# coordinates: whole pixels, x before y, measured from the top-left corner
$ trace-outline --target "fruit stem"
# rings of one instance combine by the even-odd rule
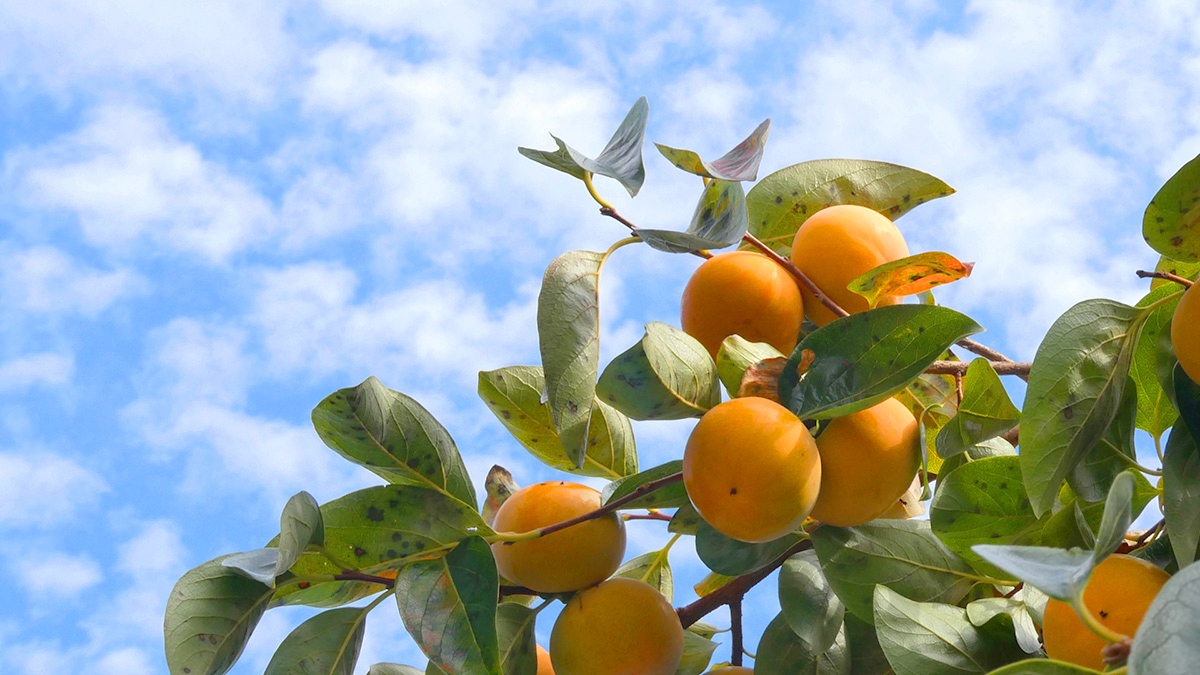
[[[587,189],[594,200],[604,209],[613,210],[613,207],[605,200],[600,196],[594,186],[592,179],[592,172],[588,171],[585,171],[582,179]]]
[[[1151,469],[1142,465],[1135,460],[1119,450],[1109,441],[1102,439],[1099,444],[1110,451],[1110,453],[1122,461],[1128,466],[1144,474],[1155,476],[1162,476],[1162,471]]]
[[[1113,631],[1101,623],[1090,611],[1082,601],[1081,595],[1070,598],[1070,604],[1080,618],[1089,629],[1108,643],[1114,643],[1121,642],[1129,638],[1127,636]]]
[[[1169,272],[1159,271],[1150,272],[1139,270],[1135,272],[1139,278],[1156,278],[1174,282],[1182,285],[1186,288],[1190,288],[1195,282]]]
[[[743,241],[752,245],[769,258],[783,267],[798,281],[804,285],[817,299],[838,317],[844,317],[850,314],[830,298],[806,275],[801,271],[789,260],[781,256],[755,236],[748,232],[743,235]]]
[[[612,206],[601,206],[600,211],[601,215],[614,219],[627,227],[630,231],[636,235],[639,228],[633,223],[621,215]],[[707,259],[712,258],[713,254],[703,250],[699,250],[689,252],[695,256]]]

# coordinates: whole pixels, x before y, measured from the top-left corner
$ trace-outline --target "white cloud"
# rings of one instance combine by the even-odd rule
[[[14,555],[9,563],[21,585],[32,597],[35,604],[41,604],[75,596],[101,582],[104,578],[98,563],[89,556],[78,556],[57,552],[40,551],[36,554]]]
[[[77,512],[94,504],[100,496],[109,490],[104,480],[94,472],[69,459],[42,451],[13,452],[0,452],[0,523],[12,528],[56,525],[71,520]]]
[[[60,386],[70,381],[74,368],[73,356],[53,353],[37,353],[23,356],[0,364],[0,391],[20,390],[34,386]]]
[[[475,53],[524,29],[518,22],[521,17],[537,9],[537,3],[527,0],[517,0],[501,3],[484,3],[467,0],[446,0],[433,4],[414,0],[395,0],[383,4],[367,0],[320,0],[320,4],[329,15],[347,25],[395,40],[410,38],[420,38],[428,48],[436,52],[459,55]]]
[[[68,313],[94,317],[117,302],[143,289],[146,284],[138,275],[129,270],[121,269],[105,271],[82,264],[61,250],[50,246],[40,246],[19,250],[6,246],[0,246],[0,250],[6,262],[0,273],[0,286],[9,304],[35,313]]]

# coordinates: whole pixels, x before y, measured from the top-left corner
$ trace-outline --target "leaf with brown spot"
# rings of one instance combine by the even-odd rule
[[[875,307],[883,297],[915,295],[945,284],[970,276],[974,263],[962,263],[953,256],[942,252],[926,252],[883,264],[857,277],[847,285],[848,289],[866,298],[870,307]]]
[[[1187,263],[1200,263],[1200,155],[1182,166],[1159,190],[1146,209],[1143,221],[1143,237],[1151,248],[1170,259]]]

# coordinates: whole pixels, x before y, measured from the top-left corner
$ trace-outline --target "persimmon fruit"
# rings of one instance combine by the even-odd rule
[[[673,675],[681,662],[684,644],[684,630],[674,609],[658,589],[637,579],[616,577],[578,593],[564,606],[552,629],[549,648],[554,671],[558,675]]]
[[[545,648],[540,645],[536,645],[537,666],[536,675],[556,675],[554,670],[549,652]]]
[[[1193,382],[1200,383],[1200,290],[1196,290],[1200,283],[1193,285],[1185,292],[1174,313],[1171,326],[1171,342],[1182,369]]]
[[[619,514],[612,512],[539,538],[512,543],[496,543],[491,546],[499,574],[514,583],[542,593],[555,593],[579,590],[607,579],[619,566],[624,556],[626,544],[626,529]],[[602,495],[590,487],[566,481],[551,481],[528,486],[513,493],[497,510],[493,528],[498,532],[527,532],[559,523],[601,507]]]
[[[812,509],[821,481],[822,469],[816,444],[803,422],[779,403],[760,397],[742,397],[723,402],[706,412],[691,433],[685,449],[682,466],[683,479],[688,496],[699,514],[716,530],[732,538],[748,542],[768,542],[798,528]]]

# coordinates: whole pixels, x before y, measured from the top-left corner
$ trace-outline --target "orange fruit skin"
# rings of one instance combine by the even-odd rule
[[[812,517],[824,523],[841,527],[861,525],[882,515],[907,491],[920,465],[919,429],[915,418],[903,403],[892,397],[868,409],[833,419],[817,437],[816,444],[821,458],[822,476],[819,496],[812,510]]]
[[[616,577],[580,592],[563,608],[552,629],[549,649],[555,672],[559,675],[673,675],[681,663],[684,640],[683,629],[674,609],[657,589],[639,580],[621,577]]]
[[[715,360],[723,339],[735,334],[753,342],[767,342],[784,354],[790,354],[796,344],[803,317],[803,300],[797,283],[783,267],[761,254],[748,251],[734,251],[717,255],[701,264],[686,285],[681,301],[681,324],[684,331],[702,343]]]
[[[510,544],[495,543],[491,547],[500,575],[516,584],[544,593],[554,593],[578,590],[598,583],[609,577],[619,566],[624,556],[626,544],[625,526],[619,515],[614,512],[536,539]],[[526,532],[558,523],[594,510],[601,506],[602,495],[591,487],[564,481],[551,481],[528,486],[513,493],[497,511],[493,527],[497,532]]]
[[[556,675],[554,670],[549,652],[540,645],[536,645],[537,665],[536,675]]]
[[[840,307],[853,314],[869,309],[867,299],[845,288],[852,280],[882,264],[909,256],[909,249],[901,233],[887,217],[872,209],[855,205],[835,205],[824,208],[806,219],[796,233],[790,257],[794,264]],[[810,320],[822,327],[838,317],[820,302],[808,289],[801,287],[803,302]],[[904,299],[896,296],[886,296],[879,299],[878,306],[898,304]]]
[[[708,411],[699,421],[689,437],[682,464],[683,481],[693,506],[710,525],[727,536],[746,542],[771,541],[800,527],[816,501],[822,473],[817,446],[807,428],[795,415],[778,403],[760,397],[744,397],[723,402]]]
[[[1200,383],[1200,290],[1196,290],[1199,282],[1188,289],[1180,301],[1173,316],[1171,327],[1171,341],[1178,360],[1184,371],[1193,382]]]
[[[1101,624],[1120,634],[1133,637],[1153,599],[1170,577],[1167,573],[1150,563],[1128,555],[1114,554],[1102,561],[1095,569],[1084,591],[1084,603]],[[1043,621],[1043,641],[1047,655],[1051,658],[1098,670],[1105,668],[1101,652],[1107,643],[1087,627],[1068,603],[1051,599],[1047,604]]]

